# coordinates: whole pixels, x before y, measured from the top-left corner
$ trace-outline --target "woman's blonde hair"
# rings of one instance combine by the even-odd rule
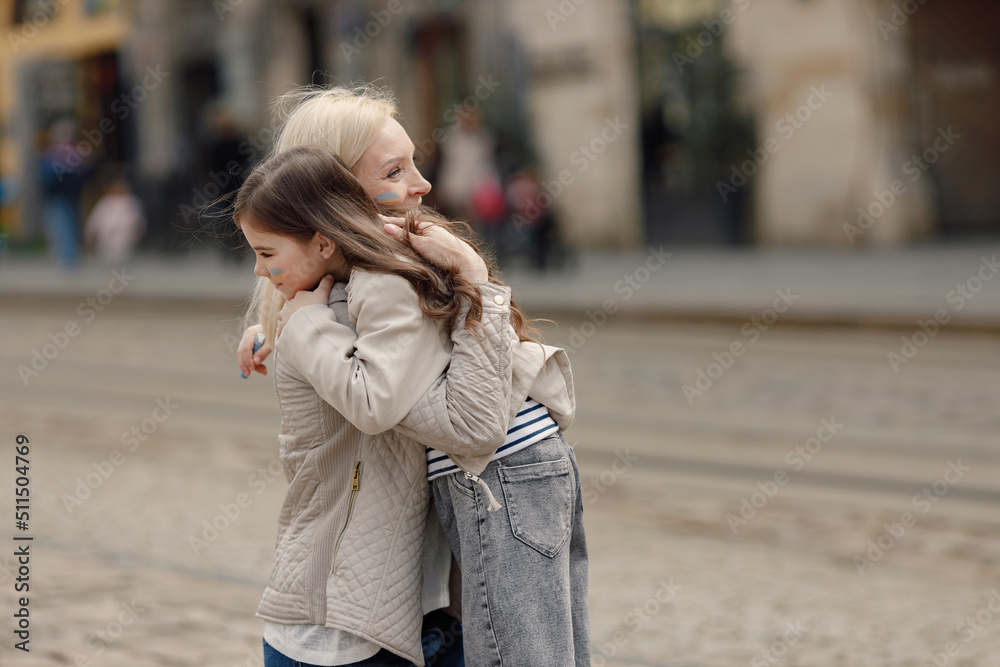
[[[307,86],[293,90],[278,98],[274,105],[277,116],[285,119],[274,137],[273,155],[298,147],[308,145],[329,147],[353,172],[364,154],[378,137],[388,119],[398,117],[398,107],[390,91],[368,84],[349,87],[325,87]],[[274,341],[277,316],[286,301],[267,278],[260,277],[244,318],[244,327],[257,322],[261,324],[269,340]]]

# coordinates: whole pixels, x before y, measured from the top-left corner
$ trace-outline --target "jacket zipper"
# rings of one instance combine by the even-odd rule
[[[355,499],[360,486],[360,481],[362,466],[362,461],[357,461],[353,470],[352,485],[352,489],[349,501],[347,518],[337,537],[334,548],[332,558],[334,573],[336,575],[336,558],[342,538],[351,520]]]

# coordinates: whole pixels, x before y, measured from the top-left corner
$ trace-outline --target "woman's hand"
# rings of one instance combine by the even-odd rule
[[[244,333],[237,350],[237,361],[244,378],[248,378],[254,370],[265,376],[268,372],[263,363],[272,351],[271,345],[266,339],[257,351],[253,350],[254,343],[258,334],[263,335],[263,327],[258,324],[249,327]]]
[[[334,284],[334,277],[326,274],[315,289],[311,291],[303,290],[296,293],[292,299],[288,300],[279,313],[277,319],[276,340],[279,336],[284,326],[295,312],[310,305],[328,305],[331,290]]]
[[[444,229],[429,222],[420,222],[419,224],[420,235],[413,234],[409,235],[409,243],[417,252],[434,265],[441,267],[455,267],[460,274],[473,281],[485,282],[488,278],[487,267],[482,258],[469,244]],[[405,218],[382,216],[386,233],[400,241],[405,241],[406,235],[404,230]]]

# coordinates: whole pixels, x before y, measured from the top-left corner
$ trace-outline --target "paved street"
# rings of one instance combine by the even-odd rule
[[[521,304],[535,312],[581,313],[602,311],[633,316],[694,320],[746,320],[770,307],[779,292],[789,295],[793,306],[781,314],[782,322],[860,324],[868,326],[911,326],[945,307],[950,327],[1000,331],[1000,293],[993,278],[1000,272],[1000,247],[995,242],[847,251],[830,249],[784,248],[652,246],[629,252],[581,252],[564,270],[539,273],[516,263],[503,272]],[[28,296],[85,299],[110,288],[126,298],[164,300],[215,300],[237,303],[244,299],[254,279],[250,262],[223,261],[219,253],[209,248],[195,247],[169,254],[146,253],[135,258],[124,272],[113,272],[91,260],[73,272],[55,270],[43,257],[0,255],[0,296],[22,298]]]
[[[591,566],[594,665],[675,667],[751,665],[824,666],[1000,665],[1000,529],[1000,342],[993,336],[942,331],[904,355],[901,330],[812,327],[741,331],[739,326],[636,321],[613,317],[572,346],[579,415],[566,437],[576,445],[582,469]],[[232,356],[239,312],[216,305],[112,301],[90,322],[77,311],[78,300],[7,300],[2,303],[4,345],[0,353],[0,406],[6,462],[0,470],[0,514],[11,522],[0,529],[0,630],[0,665],[259,666],[260,623],[252,616],[271,563],[276,515],[286,483],[275,470],[277,413],[271,378],[240,379]],[[31,654],[14,651],[11,614],[14,610],[14,438],[20,432],[31,438]],[[17,372],[70,321],[81,328],[25,385]],[[569,346],[583,319],[547,329],[548,341]],[[223,512],[242,492],[252,501],[233,518]],[[895,371],[886,355],[900,354]]]

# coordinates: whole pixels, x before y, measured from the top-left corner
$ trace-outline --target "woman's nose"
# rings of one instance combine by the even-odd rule
[[[417,181],[411,188],[411,195],[416,196],[423,196],[429,193],[432,187],[429,181],[428,181],[421,176],[419,176]]]
[[[261,261],[259,257],[255,260],[254,272],[255,274],[262,277],[268,277],[268,272]]]

